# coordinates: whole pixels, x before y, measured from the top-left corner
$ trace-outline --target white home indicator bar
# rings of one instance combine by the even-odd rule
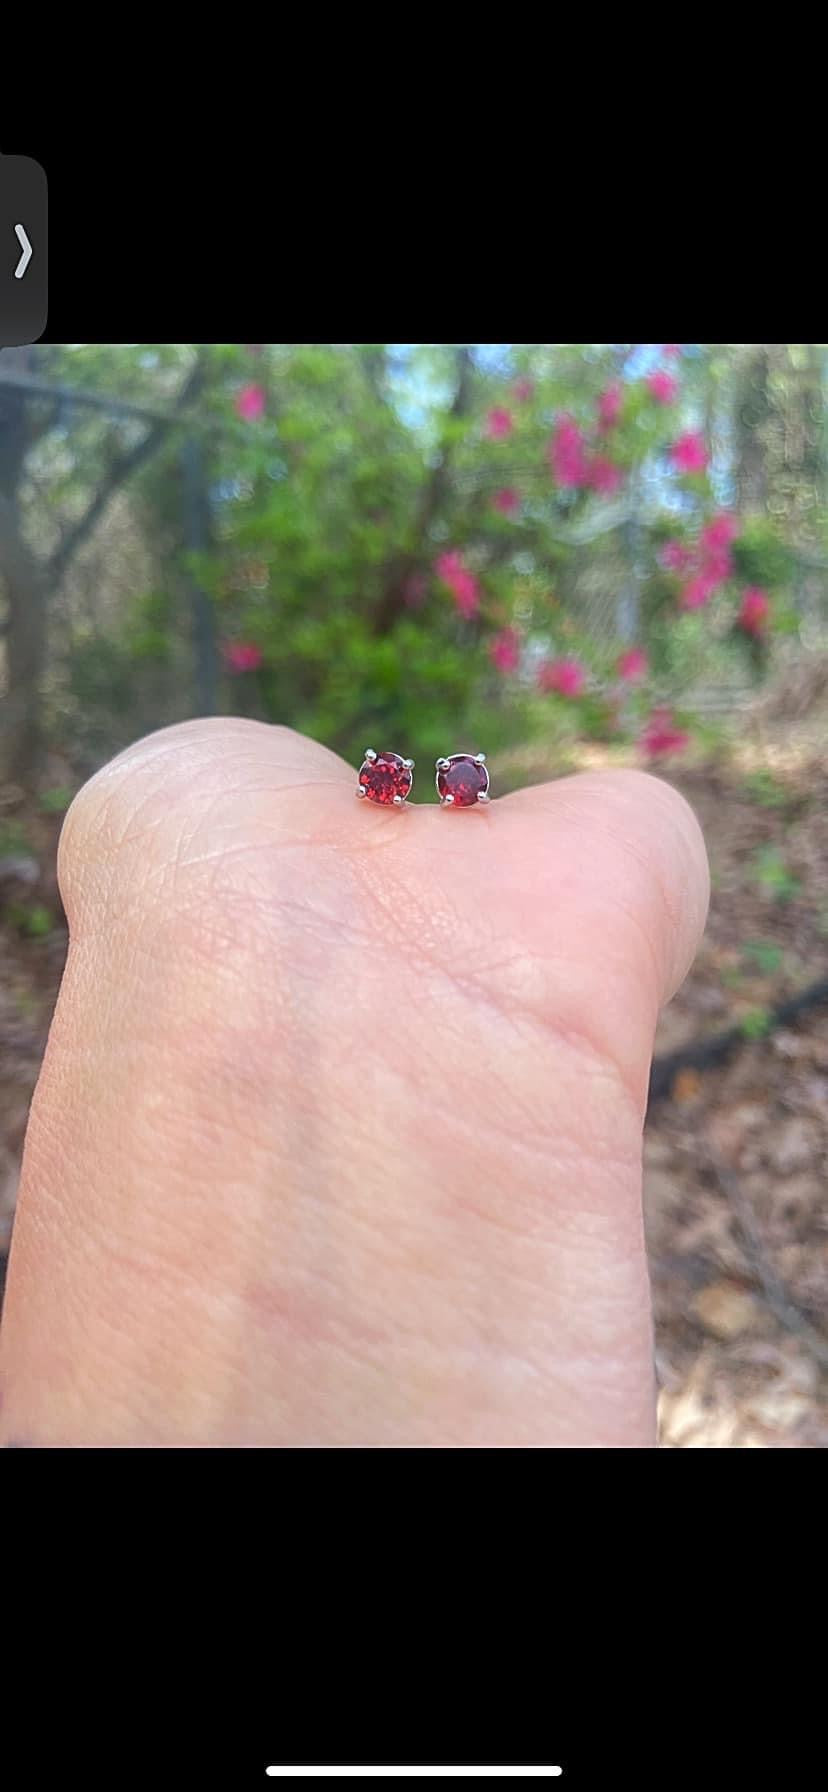
[[[544,1777],[557,1777],[562,1775],[561,1765],[536,1766],[411,1766],[287,1766],[271,1765],[266,1768],[266,1775],[273,1777]]]

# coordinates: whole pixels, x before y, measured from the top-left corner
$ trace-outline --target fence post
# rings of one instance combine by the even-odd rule
[[[625,552],[625,577],[617,602],[617,629],[620,640],[627,644],[635,643],[640,637],[641,540],[638,506],[640,501],[640,493],[637,486],[631,491],[632,513],[622,528]]]
[[[196,714],[212,715],[217,713],[217,672],[218,668],[213,603],[202,586],[195,571],[191,569],[188,575],[195,671]],[[182,448],[182,459],[184,479],[187,548],[190,554],[205,555],[211,546],[211,519],[202,441],[193,434],[185,436]]]

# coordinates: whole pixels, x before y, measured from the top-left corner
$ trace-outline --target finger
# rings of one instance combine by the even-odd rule
[[[648,779],[573,780],[509,798],[467,818],[426,808],[403,817],[342,801],[353,772],[330,753],[285,731],[242,722],[209,722],[166,731],[138,745],[92,781],[70,812],[61,847],[61,876],[73,935],[69,961],[30,1128],[2,1339],[3,1436],[22,1431],[49,1441],[183,1441],[345,1436],[352,1421],[362,1436],[535,1434],[551,1421],[549,1389],[556,1376],[568,1436],[582,1425],[584,1363],[595,1365],[588,1410],[594,1440],[649,1434],[647,1286],[641,1259],[635,1131],[602,1074],[584,1076],[582,1032],[639,1087],[659,1003],[679,972],[703,901],[695,826],[668,788]],[[455,1038],[461,1055],[481,1053],[493,1073],[474,1082],[474,1107],[454,1104],[451,1076]],[[526,1355],[530,1406],[511,1398],[515,1366]],[[492,1340],[501,1340],[506,1364],[491,1364]],[[475,976],[486,1002],[466,1001]],[[534,1004],[544,1027],[523,1024]]]

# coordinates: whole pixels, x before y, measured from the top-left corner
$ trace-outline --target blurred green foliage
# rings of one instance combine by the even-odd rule
[[[42,790],[38,797],[38,807],[42,813],[50,815],[62,814],[67,810],[72,800],[74,792],[71,788],[64,786],[54,786]]]
[[[751,799],[763,807],[773,809],[780,809],[788,806],[791,800],[791,793],[774,775],[768,768],[762,767],[748,774],[744,783],[745,790]]]
[[[11,857],[28,853],[30,849],[25,827],[14,818],[0,820],[0,857]]]
[[[45,938],[51,933],[55,921],[48,908],[40,903],[29,904],[14,901],[6,905],[4,916],[12,926],[16,927],[21,934],[32,939]]]
[[[739,1023],[741,1032],[746,1039],[758,1039],[766,1036],[772,1028],[773,1022],[772,1013],[766,1008],[757,1006],[745,1012],[742,1016]]]
[[[743,957],[752,965],[764,974],[771,974],[780,968],[783,957],[782,948],[772,941],[747,941],[742,948]]]
[[[801,883],[790,871],[779,848],[771,844],[758,849],[751,859],[749,868],[752,878],[773,900],[783,903],[790,901],[801,890]]]

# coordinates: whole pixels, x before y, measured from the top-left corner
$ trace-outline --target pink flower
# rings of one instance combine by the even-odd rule
[[[670,709],[660,708],[652,711],[645,728],[640,738],[640,744],[649,757],[657,757],[683,750],[689,742],[689,735],[676,727]]]
[[[649,669],[648,655],[642,647],[634,647],[622,653],[617,662],[617,672],[619,677],[627,682],[636,682],[646,677]]]
[[[694,611],[706,606],[716,588],[718,581],[705,573],[697,575],[689,580],[682,590],[679,601],[680,607],[683,611]]]
[[[737,519],[728,513],[721,513],[707,524],[701,533],[700,542],[702,549],[716,551],[727,547],[739,535],[739,524]]]
[[[672,357],[680,357],[682,353],[682,345],[671,345],[662,345],[662,351],[665,356]]]
[[[587,482],[592,489],[602,494],[610,494],[618,490],[623,481],[623,470],[605,457],[595,456],[589,464],[587,470]]]
[[[674,402],[679,391],[678,382],[674,376],[663,370],[653,372],[647,377],[646,384],[652,397],[661,404],[668,405]]]
[[[476,577],[464,568],[456,577],[452,589],[457,609],[466,620],[471,619],[478,612],[480,600],[478,583]]]
[[[251,384],[242,388],[236,397],[235,406],[238,415],[245,421],[254,421],[262,416],[265,409],[266,396],[263,386],[256,384]]]
[[[703,560],[704,574],[714,587],[726,581],[731,575],[733,569],[732,558],[728,547],[706,554]]]
[[[243,673],[256,670],[262,665],[263,655],[259,646],[252,642],[224,642],[223,647],[224,658],[229,671],[236,673]]]
[[[456,549],[439,555],[435,566],[440,577],[452,592],[457,608],[465,619],[469,619],[478,612],[480,598],[477,579],[463,564],[462,556]]]
[[[747,633],[757,637],[763,632],[770,613],[770,602],[766,593],[759,588],[749,588],[744,591],[737,619],[737,626]]]
[[[490,410],[487,417],[487,435],[494,440],[503,440],[511,434],[513,427],[513,420],[510,411],[504,408],[497,407]]]
[[[514,628],[506,628],[493,638],[489,647],[489,654],[493,664],[501,673],[508,673],[516,670],[520,661],[520,637]]]
[[[556,481],[564,487],[577,487],[587,485],[589,476],[583,435],[577,423],[570,416],[563,416],[557,424],[548,449],[550,464]]]
[[[704,471],[708,463],[708,453],[703,437],[700,432],[689,431],[679,437],[670,450],[670,455],[674,466],[682,473],[694,473]]]
[[[544,692],[554,692],[569,697],[577,697],[582,691],[585,681],[584,669],[576,659],[563,658],[546,662],[540,667],[538,675],[538,686]]]
[[[521,501],[519,494],[513,488],[504,488],[494,494],[492,501],[494,508],[505,515],[511,515],[520,509]]]
[[[667,570],[675,572],[683,572],[689,569],[693,560],[692,551],[678,540],[669,540],[663,547],[658,557],[661,565]]]
[[[598,402],[598,411],[599,423],[603,431],[612,427],[618,422],[623,398],[623,391],[620,381],[614,381],[600,396]]]
[[[532,397],[534,393],[534,382],[531,378],[525,377],[521,377],[515,381],[512,389],[515,400],[519,403],[528,402]]]
[[[457,573],[463,570],[463,563],[461,554],[457,550],[445,551],[437,557],[436,569],[441,579],[450,586]]]

